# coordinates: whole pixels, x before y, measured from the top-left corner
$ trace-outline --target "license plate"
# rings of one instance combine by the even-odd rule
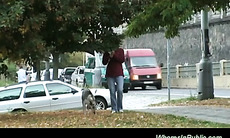
[[[144,81],[144,84],[152,84],[154,82],[152,81]]]

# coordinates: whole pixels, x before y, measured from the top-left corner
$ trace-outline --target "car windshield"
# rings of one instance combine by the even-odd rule
[[[17,99],[21,96],[20,95],[22,88],[20,87],[21,88],[17,88],[6,90],[4,90],[0,91],[0,101],[4,101]]]
[[[50,84],[46,84],[48,90],[50,95],[55,95],[64,94],[68,94],[72,92],[74,90],[72,88],[63,84],[57,83],[48,83]]]
[[[155,57],[153,56],[145,56],[141,57],[131,57],[131,66],[134,67],[157,67],[157,62]]]
[[[66,68],[65,75],[72,75],[72,73],[76,70],[74,69],[67,69]]]
[[[84,74],[84,69],[82,69],[84,68],[80,69],[79,74]]]

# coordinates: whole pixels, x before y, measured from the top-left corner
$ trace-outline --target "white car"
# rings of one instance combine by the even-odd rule
[[[64,71],[62,71],[60,76],[59,79],[60,80],[67,83],[71,83],[71,76],[73,72],[74,72],[77,67],[67,67],[62,70]]]
[[[84,72],[85,66],[78,66],[72,74],[71,77],[71,84],[79,86],[83,86],[84,80]]]
[[[18,84],[5,87],[0,89],[0,113],[4,113],[18,111],[50,111],[68,109],[78,109],[82,108],[82,102],[81,98],[82,94],[82,88],[65,83],[58,80],[52,81],[43,81],[31,82],[22,84]],[[110,98],[110,94],[108,89],[95,88],[90,90],[94,94],[96,101],[96,107],[98,110],[107,108],[111,106]]]

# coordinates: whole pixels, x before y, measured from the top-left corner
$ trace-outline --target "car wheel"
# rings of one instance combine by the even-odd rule
[[[145,90],[146,88],[146,86],[142,86],[142,89]]]
[[[123,93],[128,93],[128,88],[124,88],[123,91]]]
[[[158,84],[160,85],[156,85],[156,87],[158,90],[162,89],[162,84]]]
[[[136,88],[134,86],[130,86],[130,90],[134,90]]]
[[[107,108],[107,104],[105,100],[103,98],[99,97],[95,97],[96,101],[96,110],[106,110]]]
[[[20,108],[19,109],[15,109],[11,112],[16,113],[23,113],[28,112],[24,109]]]

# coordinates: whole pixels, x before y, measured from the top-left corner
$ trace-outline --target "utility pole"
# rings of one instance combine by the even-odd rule
[[[199,63],[198,86],[198,90],[197,88],[198,94],[198,99],[200,100],[209,99],[213,99],[214,97],[213,78],[212,67],[212,63],[210,59],[211,55],[209,51],[209,28],[208,14],[209,10],[207,6],[205,9],[201,11],[201,42],[202,58]]]

